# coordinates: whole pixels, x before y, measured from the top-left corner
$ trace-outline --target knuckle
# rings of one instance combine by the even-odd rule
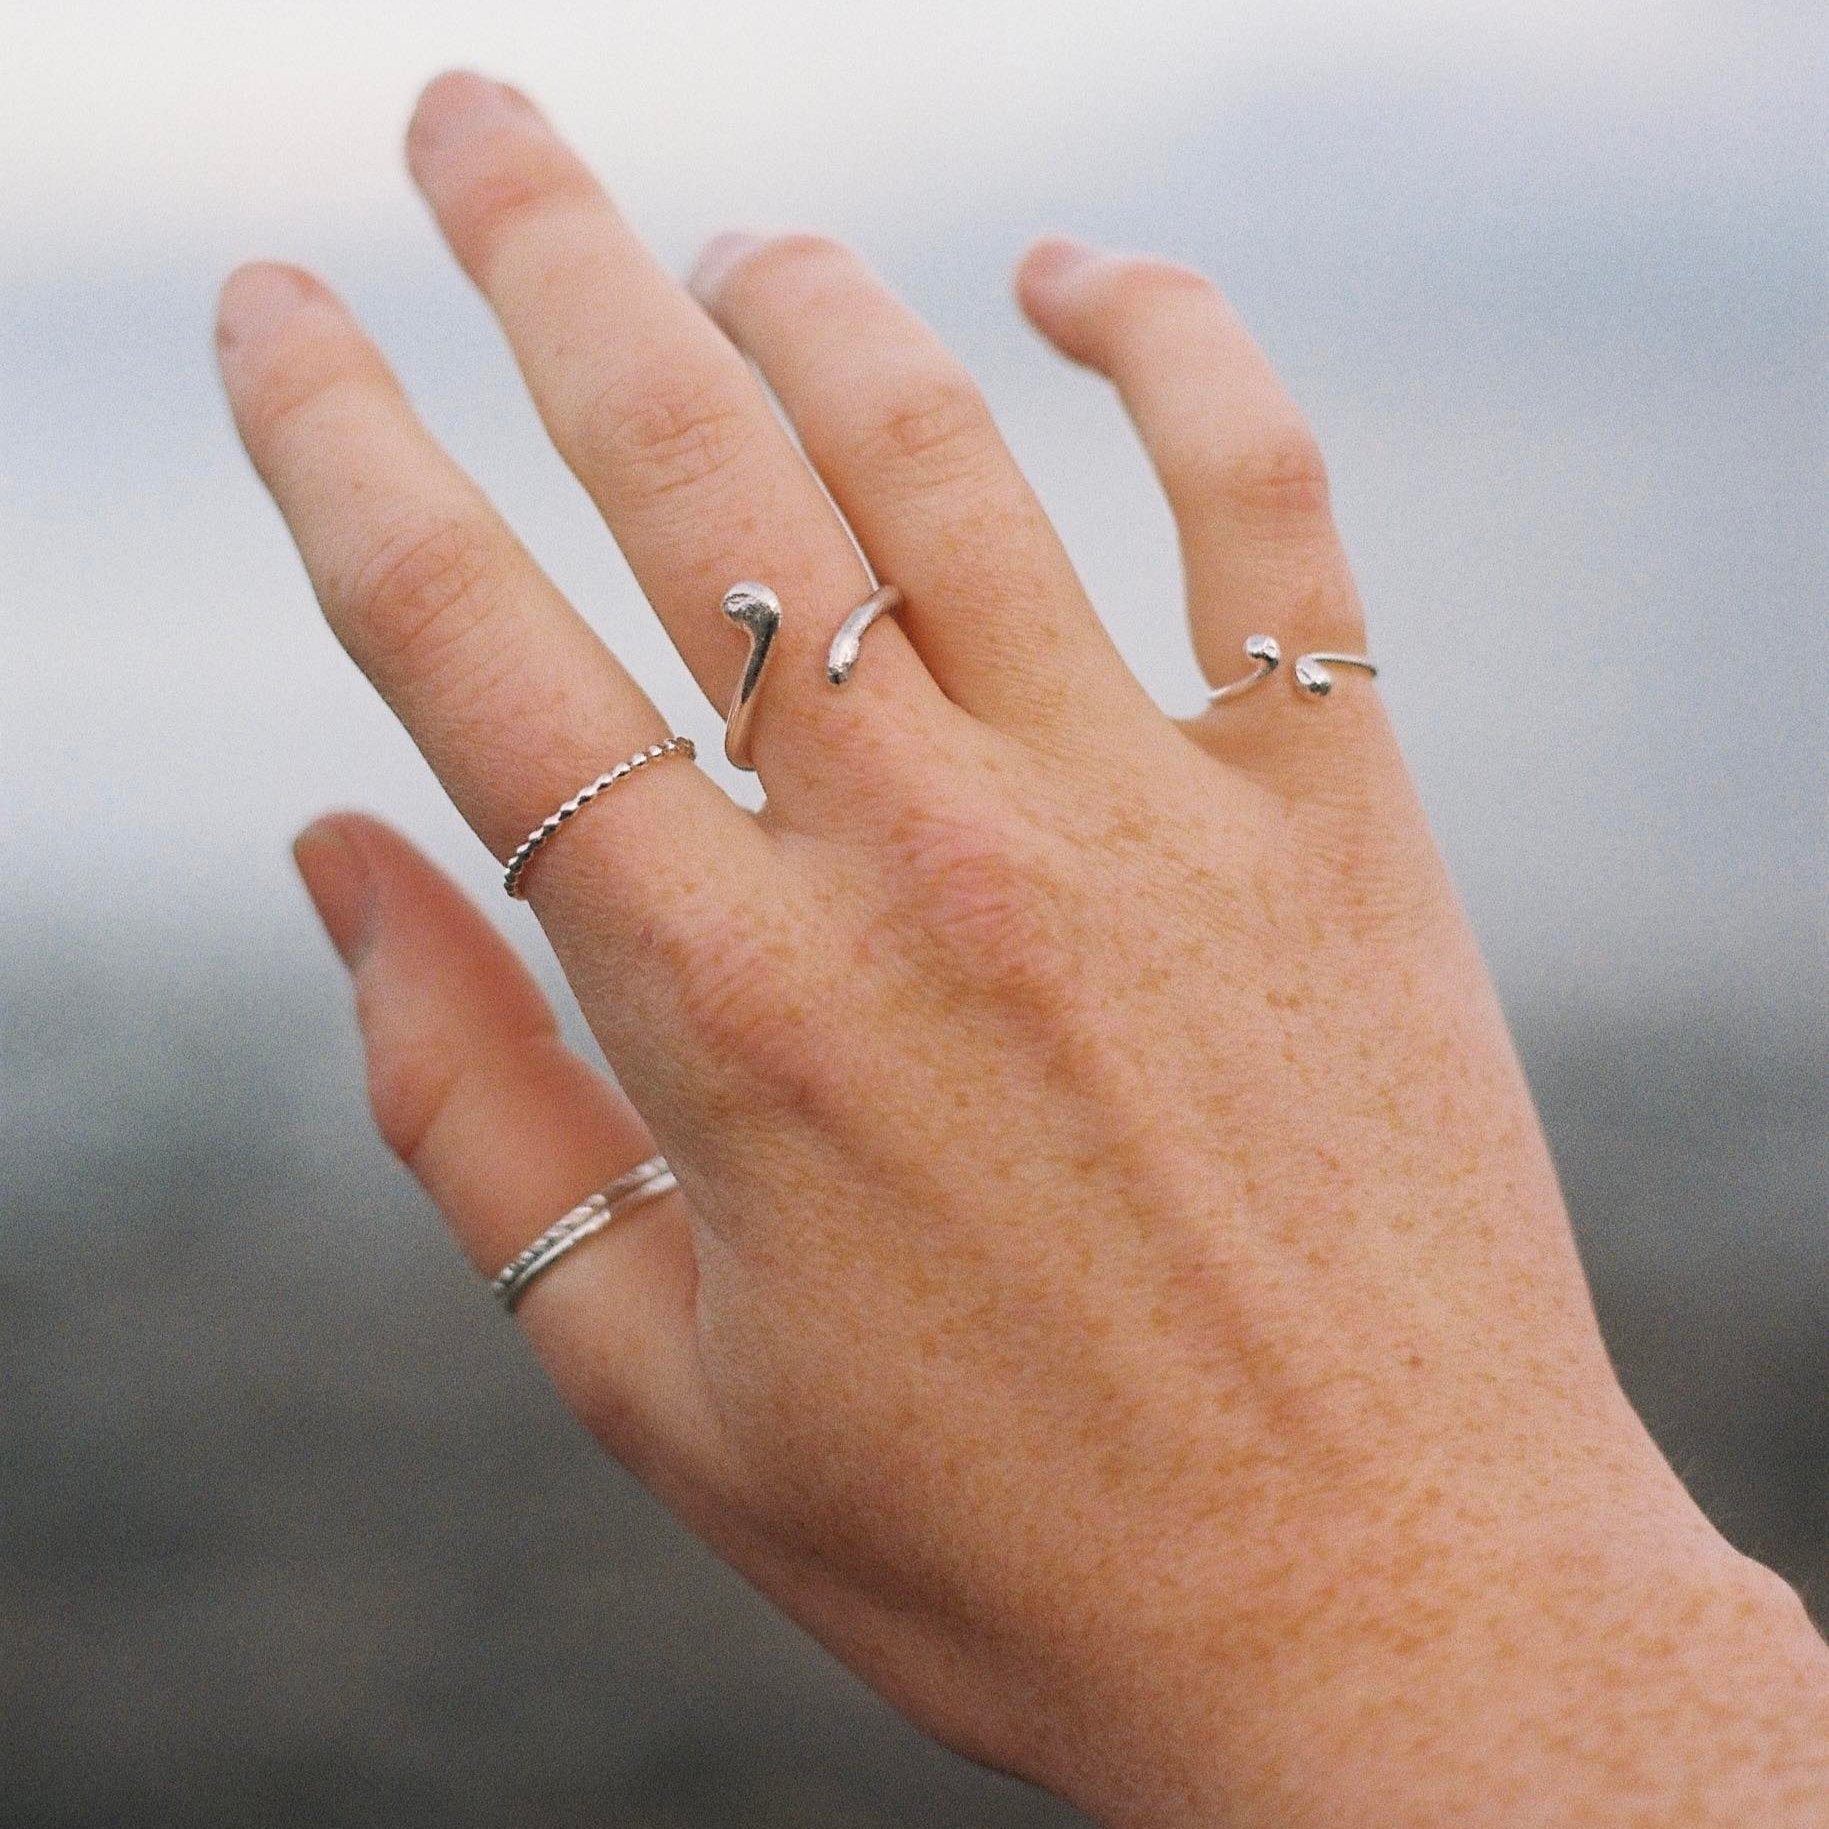
[[[772,237],[744,257],[742,264],[744,270],[771,283],[793,272],[809,268],[849,264],[853,258],[849,249],[835,238],[814,232],[799,231]]]
[[[794,969],[794,945],[738,910],[695,903],[681,906],[652,938],[684,1027],[708,1054],[761,1085],[796,1085],[805,1077],[807,1004]]]
[[[1265,429],[1235,449],[1211,457],[1206,465],[1209,488],[1235,513],[1254,520],[1293,517],[1312,519],[1329,513],[1329,481],[1324,456],[1312,432],[1298,420]]]
[[[1289,595],[1291,628],[1313,632],[1313,640],[1329,645],[1364,646],[1367,634],[1363,606],[1343,556],[1334,561],[1322,561],[1292,583]]]
[[[531,1031],[497,1041],[488,1052],[464,1051],[443,1028],[412,1023],[403,1034],[398,1006],[390,1010],[365,986],[358,989],[358,1013],[367,1048],[367,1090],[371,1113],[382,1141],[420,1180],[427,1181],[438,1152],[449,1158],[452,1141],[502,1110],[505,1102],[535,1092],[561,1098],[576,1061],[552,1033]]]
[[[1009,814],[945,806],[922,808],[903,816],[892,842],[895,864],[905,900],[911,905],[914,930],[923,934],[949,974],[1002,997],[1056,1006],[1072,1001],[1080,974],[1064,931],[1065,885],[1033,833]]]
[[[585,464],[618,475],[625,484],[651,499],[689,492],[714,481],[738,461],[754,432],[750,414],[722,383],[642,377],[636,387],[621,376],[591,397],[581,411],[569,443]]]
[[[714,1122],[745,1135],[790,1113],[795,1123],[826,1121],[843,1127],[855,1112],[857,1040],[840,1022],[844,1000],[835,996],[830,962],[844,951],[826,913],[808,906],[792,919],[694,899],[676,903],[643,933],[646,964],[667,987],[666,1004],[686,1056],[704,1066],[693,1078],[694,1093]]]
[[[477,144],[459,183],[452,187],[441,211],[448,234],[470,264],[486,263],[510,238],[547,217],[589,204],[596,193],[589,178],[561,148],[543,148],[512,132],[501,132]]]
[[[385,536],[349,576],[340,593],[345,608],[361,628],[366,648],[380,663],[426,673],[438,667],[489,614],[499,587],[499,570],[486,533],[458,518],[406,522]]]
[[[1132,256],[1107,263],[1084,295],[1083,316],[1095,344],[1103,343],[1109,352],[1142,346],[1161,360],[1173,359],[1174,352],[1203,337],[1215,314],[1225,311],[1219,288],[1195,269],[1155,256]]]
[[[1161,258],[1133,258],[1122,265],[1110,280],[1112,302],[1121,310],[1145,309],[1187,301],[1203,304],[1218,299],[1218,289],[1205,275],[1188,266]]]
[[[321,407],[357,380],[357,370],[343,339],[309,331],[282,337],[237,405],[244,439],[264,465],[287,445]]]
[[[430,1049],[393,1045],[369,1049],[367,1077],[369,1105],[378,1132],[387,1148],[415,1174],[421,1168],[429,1142],[442,1114],[453,1105],[462,1071]]]
[[[988,408],[980,392],[963,370],[947,364],[900,375],[889,388],[862,433],[865,457],[877,468],[921,471],[924,480],[973,471],[995,436]]]

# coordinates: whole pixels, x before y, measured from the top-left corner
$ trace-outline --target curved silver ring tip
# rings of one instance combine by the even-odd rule
[[[880,617],[896,613],[903,601],[903,593],[895,585],[883,585],[847,616],[834,636],[828,650],[826,670],[828,680],[834,687],[841,687],[848,681],[858,661],[863,635]]]
[[[751,744],[756,698],[780,623],[782,611],[779,598],[767,585],[747,581],[734,584],[722,597],[722,613],[746,632],[750,645],[747,661],[733,697],[727,720],[724,746],[727,760],[738,769],[754,773]]]

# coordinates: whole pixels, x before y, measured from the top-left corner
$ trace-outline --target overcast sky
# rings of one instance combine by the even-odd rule
[[[6,262],[39,269],[155,260],[176,240],[208,242],[256,231],[347,236],[395,234],[400,188],[397,142],[402,106],[428,73],[453,62],[504,72],[537,92],[629,197],[677,217],[824,214],[987,182],[1000,189],[1045,174],[1107,137],[1172,132],[1268,90],[1346,85],[1439,93],[1501,84],[1553,112],[1596,115],[1658,131],[1673,114],[1734,115],[1747,144],[1781,144],[1797,131],[1823,48],[1813,4],[1706,4],[1696,0],[1515,0],[1476,7],[1445,0],[963,0],[893,5],[877,0],[631,0],[624,4],[555,4],[550,0],[285,0],[10,0],[0,69],[0,236]]]

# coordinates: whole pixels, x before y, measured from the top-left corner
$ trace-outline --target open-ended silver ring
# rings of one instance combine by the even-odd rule
[[[725,754],[732,767],[754,773],[752,737],[756,703],[783,614],[779,596],[767,585],[747,580],[733,585],[722,598],[722,613],[749,636],[749,651],[726,721]],[[880,617],[898,611],[904,598],[898,587],[887,585],[878,588],[845,618],[828,647],[826,677],[834,687],[845,685],[858,661],[863,635]]]
[[[676,735],[642,750],[588,784],[536,827],[514,852],[504,869],[504,889],[511,898],[523,899],[526,893],[522,885],[525,872],[535,853],[570,819],[596,798],[646,766],[674,755],[692,761],[697,751],[692,739]]]
[[[635,1208],[677,1188],[678,1182],[664,1157],[657,1155],[643,1161],[558,1219],[520,1252],[492,1279],[492,1292],[505,1309],[512,1312],[530,1283],[566,1253]]]
[[[1375,678],[1379,668],[1366,656],[1316,650],[1296,657],[1292,670],[1297,687],[1312,697],[1326,697],[1337,683],[1331,669],[1342,666],[1359,670]],[[1242,678],[1209,690],[1207,697],[1209,705],[1226,702],[1252,691],[1278,669],[1283,659],[1281,646],[1273,636],[1253,633],[1243,644],[1245,656],[1254,663],[1254,670]]]

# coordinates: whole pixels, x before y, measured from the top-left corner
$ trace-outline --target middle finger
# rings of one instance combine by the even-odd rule
[[[873,633],[870,665],[843,694],[826,687],[822,660],[832,633],[873,585],[854,543],[740,356],[628,226],[589,173],[518,91],[462,72],[437,79],[422,97],[409,137],[409,161],[452,249],[496,312],[555,445],[599,507],[643,588],[701,687],[722,711],[746,660],[747,638],[719,612],[723,592],[742,578],[768,583],[783,599],[784,619],[756,709],[755,757],[773,798],[841,781],[849,771],[830,768],[831,750],[864,739],[882,717],[915,718],[941,698],[906,639],[891,622]]]

